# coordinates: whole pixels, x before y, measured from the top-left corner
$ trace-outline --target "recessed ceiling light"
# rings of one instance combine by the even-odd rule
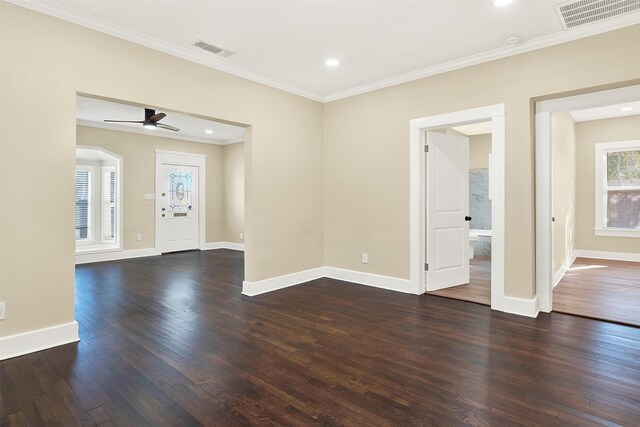
[[[325,61],[326,66],[333,67],[337,67],[340,63],[341,62],[337,59],[329,59]]]
[[[213,130],[209,129],[208,129],[204,131],[206,132],[204,133],[209,134],[213,134]]]
[[[625,107],[623,107],[621,108],[621,112],[625,112],[632,111],[633,109],[633,107],[629,106]]]
[[[513,2],[513,0],[495,0],[494,3],[495,6],[502,7],[507,5]]]
[[[511,36],[510,36],[505,39],[506,42],[511,44],[515,44],[519,42],[520,41],[520,37],[515,35]]]

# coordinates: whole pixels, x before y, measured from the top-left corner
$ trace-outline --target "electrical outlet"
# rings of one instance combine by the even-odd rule
[[[5,302],[0,302],[0,320],[3,320],[5,317]]]
[[[137,241],[141,241],[142,239],[142,235],[143,234],[140,233],[136,234],[136,239]]]
[[[362,256],[362,263],[367,264],[368,262],[368,255],[367,253],[363,253]]]
[[[244,236],[244,233],[240,233],[240,240],[243,240]]]

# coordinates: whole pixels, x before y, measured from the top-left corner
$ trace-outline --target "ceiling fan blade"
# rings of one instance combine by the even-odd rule
[[[144,123],[144,121],[136,121],[118,120],[104,120],[104,122],[122,123]]]
[[[156,123],[156,125],[157,127],[173,131],[180,131],[180,129],[170,125],[160,123]]]
[[[163,119],[167,115],[164,113],[159,113],[149,117],[148,122],[152,123],[156,123]]]

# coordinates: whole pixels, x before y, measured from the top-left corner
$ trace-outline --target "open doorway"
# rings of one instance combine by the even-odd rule
[[[443,237],[444,242],[449,243],[453,241],[451,234],[459,230],[464,235],[457,247],[447,246],[453,250],[449,254],[449,261],[445,264],[442,259],[437,261],[441,270],[440,275],[432,277],[431,283],[427,282],[427,293],[491,306],[491,240],[492,230],[490,182],[491,137],[491,120],[467,125],[457,126],[428,132],[427,137],[431,159],[427,160],[426,195],[427,204],[426,225],[427,259],[430,251],[439,253],[441,257],[447,254],[447,247],[441,248],[436,239],[430,239],[429,234],[450,234]],[[453,166],[445,185],[441,185],[444,194],[439,197],[438,179],[436,171]],[[429,226],[432,218],[434,222],[450,219],[447,224],[443,223],[446,232],[442,233],[437,225]],[[438,204],[451,201],[453,206],[443,207],[448,218],[443,218],[443,213],[438,212]],[[456,200],[451,198],[455,195],[454,188],[458,177],[459,193]],[[451,209],[456,204],[459,209]],[[457,272],[458,278],[452,275]],[[452,267],[458,263],[457,269]]]
[[[78,166],[81,177],[91,176],[83,170],[88,168],[88,153],[100,153],[102,161],[100,176],[114,169],[113,180],[102,179],[105,185],[85,185],[82,189],[99,189],[79,198],[78,179],[76,183],[76,228],[87,230],[87,224],[108,224],[102,228],[115,236],[113,245],[86,244],[92,235],[107,235],[102,233],[77,232],[76,264],[92,262],[151,256],[185,250],[227,249],[244,250],[244,126],[169,110],[90,96],[78,95],[77,100],[77,126]],[[84,212],[89,199],[97,204],[93,216],[79,222],[78,212]],[[93,220],[95,215],[103,215],[103,219]],[[78,241],[78,235],[85,238]]]
[[[560,312],[640,326],[640,284],[637,279],[640,274],[640,87],[635,86],[540,102],[536,109],[536,136],[537,286],[542,310]]]
[[[411,120],[410,125],[410,199],[411,203],[410,216],[410,279],[416,293],[421,294],[429,291],[428,283],[431,277],[431,272],[437,271],[437,252],[427,253],[427,183],[424,178],[428,163],[425,145],[430,131],[446,129],[461,126],[481,123],[489,121],[491,125],[491,157],[488,161],[491,165],[490,191],[491,195],[491,249],[490,276],[490,303],[492,309],[530,316],[537,315],[537,307],[534,300],[528,300],[506,296],[504,292],[504,250],[505,144],[504,104],[489,106]],[[469,234],[462,231],[457,237],[458,259],[464,263],[463,255],[469,256]],[[466,222],[464,217],[469,214],[462,216],[459,220]],[[462,246],[465,241],[466,249]]]

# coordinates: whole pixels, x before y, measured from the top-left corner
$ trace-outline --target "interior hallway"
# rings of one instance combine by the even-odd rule
[[[613,261],[600,259],[577,258],[563,278],[554,289],[553,298],[553,311],[612,321],[631,325],[640,326],[640,263],[634,262]]]

